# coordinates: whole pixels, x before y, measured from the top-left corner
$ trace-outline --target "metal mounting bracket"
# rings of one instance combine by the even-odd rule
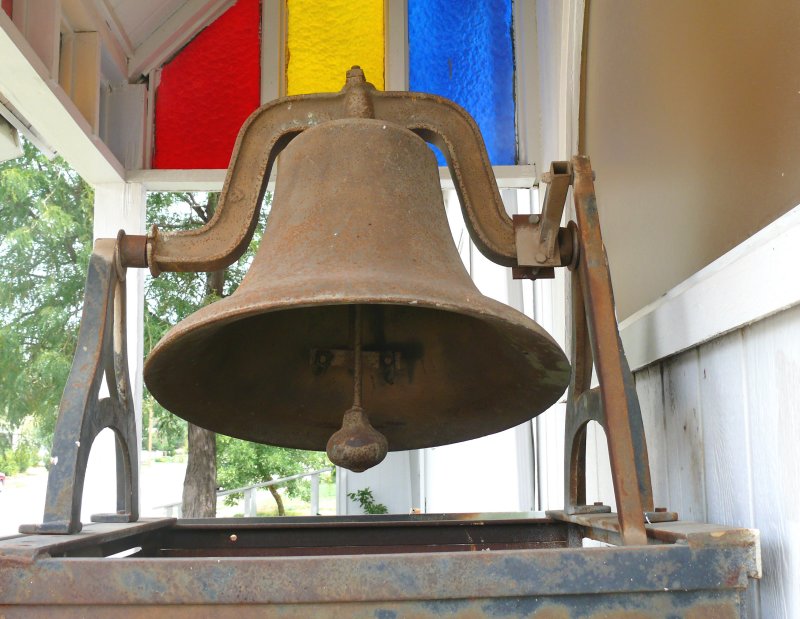
[[[578,256],[572,279],[572,378],[568,392],[565,435],[565,510],[567,514],[577,514],[586,509],[585,477],[586,429],[589,421],[595,421],[605,428],[622,542],[627,545],[646,543],[645,519],[651,516],[662,521],[670,518],[667,512],[654,512],[648,455],[640,407],[633,377],[624,354],[616,319],[610,273],[602,238],[593,181],[594,177],[588,157],[573,157],[570,168],[576,218]],[[599,388],[590,388],[593,363],[596,367]]]
[[[514,215],[513,219],[517,257],[517,265],[511,269],[514,279],[553,279],[555,267],[565,266],[574,269],[578,258],[578,249],[577,230],[574,225],[564,228],[560,227],[569,188],[573,180],[572,162],[556,161],[551,163],[550,171],[542,176],[542,182],[547,184],[544,201],[541,214],[521,215]]]
[[[646,542],[645,522],[661,522],[677,519],[677,515],[662,509],[654,511],[648,458],[641,413],[633,379],[624,354],[616,320],[610,274],[601,234],[594,187],[594,175],[588,157],[577,156],[570,161],[553,162],[549,172],[543,178],[547,188],[541,214],[514,216],[518,266],[514,268],[514,277],[531,279],[552,278],[556,267],[567,266],[572,272],[572,378],[568,394],[565,435],[565,513],[570,515],[611,511],[606,505],[586,505],[586,427],[591,420],[599,423],[605,430],[608,445],[622,541],[626,544],[641,544]],[[573,189],[576,220],[564,228],[560,225],[570,185]],[[590,389],[593,363],[597,368],[599,387]]]

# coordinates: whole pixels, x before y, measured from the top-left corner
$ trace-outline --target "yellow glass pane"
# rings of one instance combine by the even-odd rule
[[[344,84],[346,72],[353,65],[360,65],[365,73],[367,80],[382,90],[384,86],[384,0],[286,0],[287,13],[286,82],[288,95],[339,91]]]

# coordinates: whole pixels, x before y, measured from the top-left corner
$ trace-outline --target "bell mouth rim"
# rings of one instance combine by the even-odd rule
[[[384,296],[380,297],[349,295],[346,299],[335,295],[304,298],[271,299],[257,304],[240,306],[237,298],[237,306],[216,310],[215,306],[232,298],[232,296],[202,308],[171,329],[158,343],[145,360],[143,370],[144,380],[157,400],[161,401],[162,377],[171,372],[176,352],[174,346],[183,344],[185,339],[204,338],[206,328],[210,335],[237,322],[264,315],[298,309],[365,304],[432,310],[461,315],[481,322],[523,345],[519,350],[530,362],[539,359],[531,365],[546,367],[548,377],[547,386],[539,384],[547,395],[539,400],[531,400],[524,415],[508,417],[507,424],[494,424],[489,432],[462,432],[456,440],[443,441],[436,435],[424,441],[416,437],[413,443],[402,442],[380,429],[390,440],[389,451],[433,447],[476,438],[511,428],[544,412],[559,399],[568,386],[571,375],[571,366],[562,348],[539,324],[515,309],[478,293],[481,297],[477,307],[461,304],[449,303],[405,295]],[[175,414],[210,430],[241,439],[297,449],[321,450],[325,447],[302,436],[293,441],[282,435],[272,440],[259,439],[243,425],[231,426],[224,418],[190,417],[167,406]],[[531,367],[531,385],[537,382],[534,368]],[[525,351],[535,351],[532,355]]]
[[[299,298],[275,300],[219,310],[214,307],[232,299],[233,295],[201,308],[169,329],[147,356],[143,368],[145,379],[152,361],[177,338],[187,336],[205,328],[224,326],[259,315],[291,310],[327,306],[384,305],[436,310],[463,315],[513,328],[535,333],[546,340],[554,352],[560,353],[562,368],[549,368],[553,370],[560,369],[566,373],[565,390],[569,383],[571,365],[565,352],[555,339],[537,322],[515,308],[478,293],[478,301],[483,312],[474,305],[439,302],[411,295],[382,296],[378,298],[366,296],[349,295],[346,299],[336,295],[317,294],[306,299]],[[236,298],[237,302],[246,297],[246,293]]]

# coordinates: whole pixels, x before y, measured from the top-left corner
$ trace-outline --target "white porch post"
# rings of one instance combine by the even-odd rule
[[[146,191],[142,184],[120,182],[95,184],[94,217],[93,238],[115,238],[120,228],[131,234],[145,234],[145,222]],[[143,334],[143,285],[145,274],[143,269],[128,269],[126,277],[127,323],[127,339],[128,361],[134,406],[136,414],[137,440],[137,450],[141,447]],[[91,513],[114,511],[114,494],[108,492],[109,472],[115,470],[111,463],[115,462],[113,434],[106,429],[98,436],[93,445],[87,471],[81,520],[87,521]],[[91,501],[93,496],[102,497],[102,504]],[[90,488],[97,488],[97,492],[92,492]]]

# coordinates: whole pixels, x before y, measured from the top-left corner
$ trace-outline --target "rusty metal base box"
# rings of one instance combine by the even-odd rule
[[[194,520],[152,519],[129,524],[92,524],[76,535],[22,535],[0,539],[0,617],[17,617],[223,617],[265,616],[288,617],[504,617],[567,618],[744,617],[748,578],[761,576],[757,532],[681,521],[648,526],[649,545],[585,547],[587,538],[614,543],[619,529],[614,514],[569,516],[561,512],[537,513]]]

